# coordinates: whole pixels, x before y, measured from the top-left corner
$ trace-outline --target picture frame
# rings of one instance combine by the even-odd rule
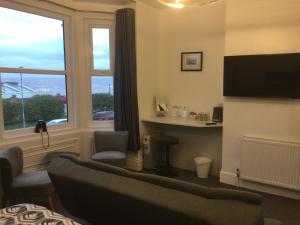
[[[181,55],[181,71],[202,71],[203,57],[203,52],[182,52]]]

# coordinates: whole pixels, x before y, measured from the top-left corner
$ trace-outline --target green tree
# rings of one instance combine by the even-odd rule
[[[64,103],[55,96],[47,95],[39,96],[41,95],[37,95],[33,97],[25,100],[24,109],[25,107],[26,122],[33,122],[39,120],[44,120],[48,121],[50,120],[63,118],[65,117],[64,108]]]
[[[114,104],[113,99],[113,95],[109,94],[99,93],[92,95],[93,107],[93,112],[108,111],[113,111]]]
[[[3,105],[4,123],[5,125],[22,122],[22,106],[20,101],[12,101],[7,99],[3,99]]]

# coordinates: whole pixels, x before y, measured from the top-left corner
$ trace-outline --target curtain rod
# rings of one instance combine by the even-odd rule
[[[115,12],[102,11],[96,10],[83,10],[77,9],[67,6],[63,4],[58,3],[50,1],[51,0],[40,0],[38,1],[43,1],[48,3],[53,4],[57,6],[63,7],[68,9],[71,10],[78,12],[93,13],[102,13],[111,14],[115,14]],[[136,0],[129,0],[133,3],[136,3]]]
[[[43,1],[48,3],[51,4],[61,7],[74,11],[79,12],[94,13],[101,13],[112,14],[116,14],[113,12],[102,11],[94,10],[83,10],[77,9],[67,6],[63,4],[58,3],[47,0],[40,0],[38,1]]]

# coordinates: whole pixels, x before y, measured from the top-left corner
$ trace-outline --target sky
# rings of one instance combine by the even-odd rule
[[[6,8],[0,7],[0,67],[17,68],[21,67],[29,69],[61,70],[65,70],[64,54],[63,25],[63,21],[22,12]],[[93,29],[93,54],[95,58],[94,63],[95,69],[101,69],[106,70],[110,69],[109,50],[109,29]]]
[[[92,32],[93,40],[93,47],[94,65],[94,69],[98,70],[99,69],[109,70],[110,68],[110,61],[109,56],[110,58],[109,51],[110,53],[109,44],[109,29],[97,28],[93,28]]]

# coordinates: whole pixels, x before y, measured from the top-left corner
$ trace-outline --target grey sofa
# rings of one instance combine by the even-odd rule
[[[120,168],[105,164],[89,161],[81,161],[75,158],[69,157],[58,158],[51,162],[48,168],[48,172],[53,184],[64,207],[74,216],[84,219],[93,224],[115,225],[119,224],[138,225],[226,225],[264,225],[263,209],[261,205],[261,197],[256,194],[246,192],[223,189],[213,189],[168,178],[152,175],[133,172]]]

